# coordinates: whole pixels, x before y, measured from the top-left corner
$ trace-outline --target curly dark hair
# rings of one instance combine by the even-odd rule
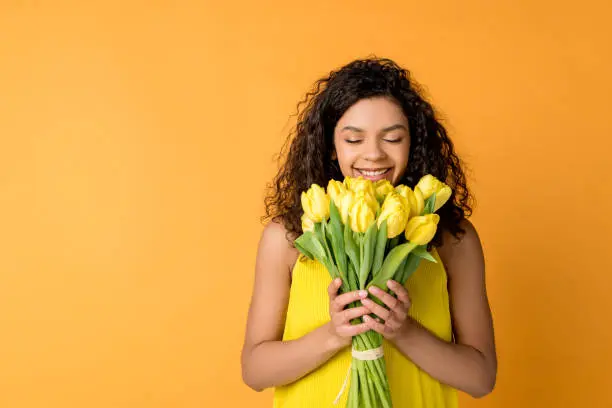
[[[279,156],[280,168],[273,182],[268,185],[269,192],[265,199],[266,214],[262,217],[262,221],[273,220],[282,223],[287,231],[287,237],[290,242],[301,234],[301,192],[307,190],[313,182],[325,187],[331,179],[344,180],[338,164],[332,157],[335,126],[343,114],[360,99],[378,97],[390,97],[400,105],[408,120],[411,142],[407,169],[400,182],[413,188],[423,175],[430,174],[447,183],[453,189],[453,194],[447,203],[438,211],[440,218],[438,232],[432,242],[433,247],[442,245],[442,231],[446,230],[457,238],[465,232],[460,223],[471,214],[471,196],[468,190],[462,163],[457,155],[444,127],[437,118],[432,105],[424,99],[422,88],[412,78],[410,72],[389,59],[373,57],[354,61],[316,81],[313,87],[298,104],[297,125],[289,134]]]

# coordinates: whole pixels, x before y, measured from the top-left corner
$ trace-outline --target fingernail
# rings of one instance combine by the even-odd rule
[[[363,297],[367,297],[368,293],[368,292],[364,290],[360,290],[362,291],[359,291],[359,296],[363,298]]]
[[[375,292],[379,289],[375,286],[373,286],[369,288],[369,291],[372,293],[377,293]]]
[[[364,315],[363,318],[363,320],[367,322],[371,320],[370,316],[366,315]]]

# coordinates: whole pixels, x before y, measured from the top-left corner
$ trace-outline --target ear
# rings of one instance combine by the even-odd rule
[[[337,160],[337,154],[335,148],[332,150],[331,159],[333,160]]]

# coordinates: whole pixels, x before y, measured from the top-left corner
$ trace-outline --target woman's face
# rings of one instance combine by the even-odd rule
[[[339,120],[334,130],[334,141],[335,151],[333,157],[337,158],[341,171],[345,177],[362,177],[374,181],[385,179],[389,180],[393,185],[397,185],[404,174],[407,166],[410,147],[410,139],[408,122],[400,106],[392,99],[384,97],[377,97],[368,99],[362,99],[350,107]]]

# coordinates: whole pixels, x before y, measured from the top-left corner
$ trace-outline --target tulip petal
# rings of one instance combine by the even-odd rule
[[[444,186],[436,195],[436,200],[434,210],[434,212],[441,208],[449,199],[452,194],[452,189],[448,186]]]
[[[427,174],[421,178],[417,184],[417,187],[421,190],[424,199],[428,199],[435,190],[435,184],[437,180],[433,175]]]
[[[422,193],[419,187],[417,185],[414,190],[414,195],[415,201],[413,209],[414,213],[413,215],[418,216],[419,216],[423,214],[424,204],[424,198]]]
[[[310,231],[314,231],[314,222],[304,213],[301,217],[302,232]]]

